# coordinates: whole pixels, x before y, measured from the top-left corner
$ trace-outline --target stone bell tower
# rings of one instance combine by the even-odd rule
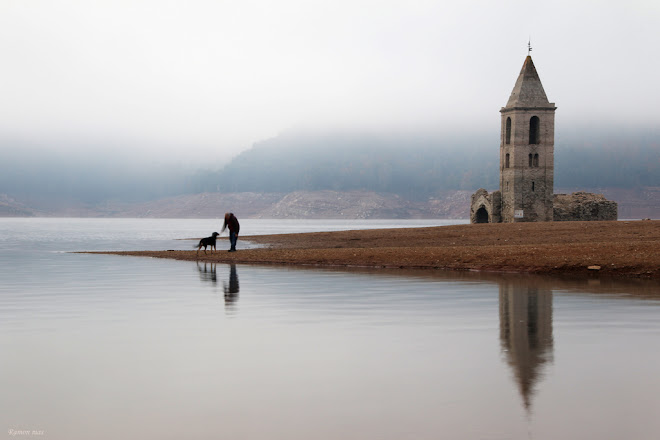
[[[549,102],[534,65],[531,56],[527,56],[506,106],[501,109],[500,178],[501,208],[501,222],[553,221],[554,148],[554,134],[555,104]]]
[[[505,108],[501,108],[500,171],[500,189],[489,194],[486,189],[481,188],[471,196],[470,223],[477,223],[616,220],[618,215],[617,203],[606,199],[602,195],[579,192],[570,195],[554,193],[554,136],[555,104],[549,102],[532,60],[528,54]]]

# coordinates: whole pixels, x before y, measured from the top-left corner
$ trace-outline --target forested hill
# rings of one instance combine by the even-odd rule
[[[253,148],[241,154],[220,171],[199,173],[192,192],[218,191],[223,192],[289,192],[299,190],[313,191],[322,190],[349,191],[354,189],[402,194],[411,197],[424,197],[440,188],[467,189],[496,185],[499,154],[496,148],[488,150],[486,139],[473,138],[469,142],[418,136],[320,135],[289,135],[275,138],[256,144]]]
[[[109,202],[144,202],[187,194],[252,192],[261,194],[326,191],[344,192],[357,191],[399,195],[411,201],[422,201],[441,192],[462,190],[472,192],[481,187],[491,190],[499,187],[499,134],[466,133],[460,136],[434,135],[316,134],[285,134],[256,144],[223,167],[208,165],[208,169],[201,170],[136,158],[101,154],[91,145],[84,155],[67,155],[56,148],[40,152],[18,142],[0,141],[0,149],[4,151],[0,165],[0,200],[12,200],[12,212],[23,212],[29,207],[46,210],[81,204],[93,206]],[[555,147],[555,188],[615,188],[660,187],[660,133],[627,133],[593,136],[594,130],[577,130],[573,133],[558,132]]]
[[[258,143],[238,156],[221,170],[207,170],[198,172],[190,181],[186,192],[278,192],[330,190],[340,191],[361,190],[395,193],[411,198],[424,198],[439,190],[475,190],[481,187],[491,189],[498,187],[499,141],[498,136],[470,135],[463,137],[349,135],[345,134],[308,135],[283,135]],[[655,135],[603,135],[586,139],[577,133],[557,137],[555,147],[555,187],[611,187],[630,188],[640,186],[660,186],[660,143]]]

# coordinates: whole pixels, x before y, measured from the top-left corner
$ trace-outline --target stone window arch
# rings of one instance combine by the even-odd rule
[[[533,193],[535,190],[535,183],[536,182],[532,181],[532,184],[531,189]]]
[[[506,144],[510,144],[511,138],[511,118],[509,117],[507,117],[505,127],[505,142]]]
[[[529,139],[529,144],[540,144],[540,120],[537,116],[533,116],[530,120]]]
[[[509,168],[510,166],[510,154],[508,153],[506,153],[505,158],[505,168]]]
[[[528,156],[528,165],[529,167],[533,167],[533,155],[531,152]]]
[[[533,158],[533,166],[535,167],[539,167],[539,155],[540,154],[536,153]]]

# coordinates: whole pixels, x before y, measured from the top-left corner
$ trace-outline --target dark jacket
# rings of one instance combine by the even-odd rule
[[[222,231],[229,227],[229,231],[238,234],[240,229],[240,225],[237,218],[235,217],[233,213],[231,213],[227,216],[225,216],[224,225],[223,223]]]

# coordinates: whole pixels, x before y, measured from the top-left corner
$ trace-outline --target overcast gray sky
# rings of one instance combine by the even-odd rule
[[[565,123],[615,123],[657,125],[660,99],[660,3],[656,0],[488,1],[288,0],[125,0],[0,0],[0,138],[36,139],[46,143],[60,139],[123,139],[127,147],[161,145],[164,156],[213,151],[215,155],[231,156],[258,141],[291,129],[349,127],[375,129],[498,129],[500,109],[506,102],[527,53],[527,40],[531,37],[532,55],[549,99],[558,105],[557,130]]]

